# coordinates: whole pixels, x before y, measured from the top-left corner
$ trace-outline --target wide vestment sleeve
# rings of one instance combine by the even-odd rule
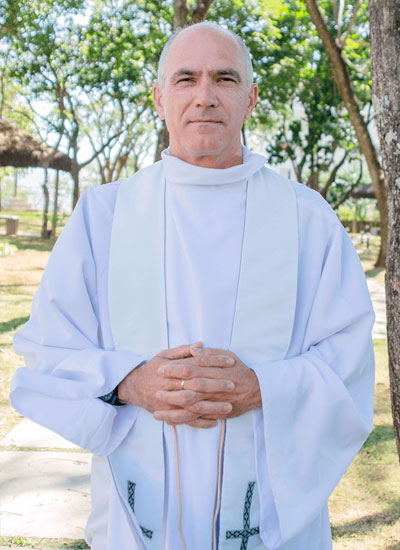
[[[374,317],[365,278],[356,252],[349,237],[328,206],[318,196],[305,194],[305,201],[299,197],[299,266],[296,314],[291,344],[286,359],[250,366],[257,374],[261,390],[262,407],[254,412],[256,441],[256,455],[259,478],[261,506],[261,536],[267,548],[274,549],[295,538],[314,521],[326,506],[328,498],[364,442],[372,427],[374,380],[374,360],[371,333]],[[267,472],[269,484],[262,482]],[[299,193],[311,193],[308,189]]]
[[[34,297],[30,319],[14,336],[14,348],[17,353],[24,356],[26,366],[18,369],[12,381],[10,399],[13,406],[25,416],[51,429],[79,446],[99,455],[108,455],[120,444],[135,421],[137,411],[135,406],[114,407],[97,398],[108,393],[134,368],[142,362],[144,358],[127,351],[115,351],[109,326],[106,285],[110,236],[116,187],[111,184],[107,190],[92,190],[84,192],[54,247],[37,292]]]

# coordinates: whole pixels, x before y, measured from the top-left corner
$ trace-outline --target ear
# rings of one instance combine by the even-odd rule
[[[249,119],[253,111],[257,101],[258,97],[258,88],[257,84],[252,84],[251,88],[248,94],[248,105],[246,110],[244,119],[247,120]]]
[[[165,116],[163,104],[163,93],[160,84],[156,83],[157,84],[154,84],[152,89],[153,97],[153,101],[158,114],[161,120],[165,120]]]

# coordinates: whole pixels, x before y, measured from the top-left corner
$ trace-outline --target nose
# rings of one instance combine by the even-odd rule
[[[203,107],[208,108],[213,107],[217,107],[219,102],[216,87],[216,85],[211,78],[203,78],[198,81],[196,88],[195,103],[197,107]]]

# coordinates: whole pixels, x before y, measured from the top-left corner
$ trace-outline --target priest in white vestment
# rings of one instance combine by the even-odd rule
[[[15,351],[25,356],[26,368],[18,369],[12,383],[11,402],[20,412],[93,453],[92,480],[92,512],[85,535],[93,550],[236,550],[328,550],[332,547],[327,504],[328,498],[370,432],[372,424],[374,365],[371,332],[374,317],[361,265],[350,240],[334,213],[317,192],[285,179],[265,166],[265,159],[240,145],[242,121],[250,116],[258,97],[247,50],[239,38],[214,24],[202,23],[180,32],[169,41],[160,61],[159,79],[154,88],[154,102],[170,133],[170,146],[157,163],[124,180],[84,192],[54,248],[34,300],[30,320],[15,335]]]

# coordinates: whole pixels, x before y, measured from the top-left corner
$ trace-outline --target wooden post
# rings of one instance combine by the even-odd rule
[[[354,215],[352,223],[352,233],[357,233],[358,231],[357,213],[358,207],[358,199],[356,198],[354,198]]]

